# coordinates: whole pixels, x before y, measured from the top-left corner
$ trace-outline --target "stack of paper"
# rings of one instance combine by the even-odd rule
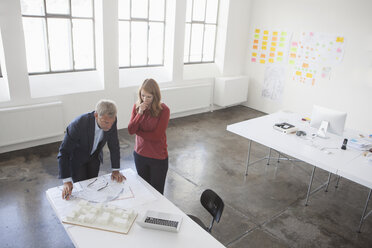
[[[350,139],[347,145],[348,147],[363,151],[367,150],[371,148],[372,148],[372,139],[364,138],[360,138],[356,139]]]

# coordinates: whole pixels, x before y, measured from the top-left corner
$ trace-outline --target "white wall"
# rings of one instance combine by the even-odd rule
[[[367,44],[372,41],[372,1],[368,0],[300,0],[253,0],[250,7],[249,36],[249,42],[246,59],[246,72],[250,78],[250,86],[247,106],[269,113],[284,109],[300,112],[311,113],[312,105],[316,104],[342,111],[346,111],[348,115],[345,126],[367,132],[372,134],[372,117],[370,107],[372,103],[372,44]],[[250,57],[253,38],[252,32],[255,28],[284,29],[297,33],[304,31],[311,31],[345,35],[346,41],[346,46],[343,61],[338,65],[332,67],[331,80],[317,79],[314,86],[304,85],[291,79],[292,71],[291,66],[285,65],[286,71],[284,94],[282,102],[275,102],[261,97],[265,66],[261,64],[250,62]]]
[[[102,33],[103,37],[97,40],[98,49],[97,58],[100,59],[97,64],[97,71],[80,73],[61,73],[28,77],[20,4],[18,0],[0,0],[0,28],[4,52],[5,61],[1,61],[3,72],[7,72],[3,80],[9,85],[9,96],[10,100],[0,101],[0,108],[5,108],[38,104],[58,101],[62,102],[64,126],[68,125],[72,119],[81,114],[93,110],[97,101],[102,98],[108,98],[113,100],[117,103],[119,111],[118,116],[118,128],[127,128],[138,85],[123,84],[120,79],[122,75],[118,68],[118,54],[117,39],[118,35],[116,18],[117,0],[96,0],[97,6],[102,6],[102,14],[97,16],[98,34]],[[171,79],[167,82],[163,82],[159,85],[167,91],[167,99],[175,99],[173,92],[179,95],[179,88],[185,86],[193,98],[182,98],[176,106],[192,106],[196,110],[179,113],[185,109],[171,109],[171,118],[210,110],[204,101],[200,101],[200,106],[195,106],[195,98],[204,99],[210,99],[213,90],[209,91],[199,85],[213,85],[214,78],[220,76],[230,76],[237,75],[245,70],[245,55],[247,39],[239,30],[248,30],[248,16],[249,6],[245,0],[220,0],[226,11],[227,15],[223,16],[225,28],[229,31],[231,40],[218,40],[220,49],[219,54],[224,54],[218,58],[228,58],[221,68],[216,65],[212,65],[213,69],[204,74],[199,71],[204,71],[205,65],[188,67],[183,65],[183,51],[185,10],[186,0],[167,0],[169,6],[175,9],[176,13],[172,23],[166,26],[172,28],[173,39],[170,43],[170,49],[173,55],[168,61],[170,70],[169,74]],[[47,138],[4,147],[0,147],[0,153],[61,140],[63,136]],[[23,125],[32,125],[36,122],[30,116]],[[232,9],[239,9],[238,13],[234,14],[229,11],[230,4]],[[51,122],[45,115],[45,125]],[[11,123],[7,128],[12,128]],[[0,132],[4,131],[1,126]],[[240,20],[245,20],[241,24]],[[172,91],[173,86],[176,90]]]

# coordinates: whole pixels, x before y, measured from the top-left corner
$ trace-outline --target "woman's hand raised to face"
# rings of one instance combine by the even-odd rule
[[[142,102],[139,107],[138,113],[140,114],[144,114],[142,113],[148,108],[148,104],[144,102]]]

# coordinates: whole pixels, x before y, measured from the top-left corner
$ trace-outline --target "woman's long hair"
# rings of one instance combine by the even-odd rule
[[[163,108],[162,109],[161,102],[161,96],[160,89],[156,81],[155,80],[150,78],[145,80],[139,89],[138,94],[138,99],[136,103],[136,106],[137,112],[140,105],[143,101],[141,95],[141,91],[143,90],[152,95],[153,96],[153,100],[149,109],[151,116],[156,117],[157,117]]]

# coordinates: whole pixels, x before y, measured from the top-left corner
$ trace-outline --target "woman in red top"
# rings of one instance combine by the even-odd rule
[[[154,79],[146,79],[143,83],[139,90],[137,103],[133,107],[131,118],[128,127],[129,134],[136,134],[136,139],[134,151],[134,160],[138,174],[163,195],[164,190],[165,180],[168,168],[168,157],[166,137],[166,128],[167,128],[170,116],[170,109],[163,103],[161,103],[161,96],[159,87]]]

